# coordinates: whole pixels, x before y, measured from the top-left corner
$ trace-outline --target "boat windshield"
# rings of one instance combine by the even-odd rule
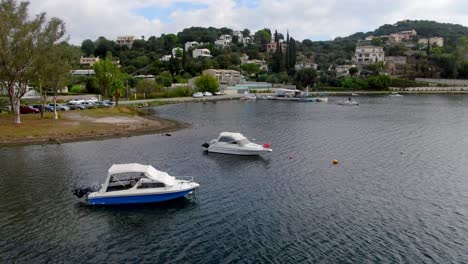
[[[122,174],[112,175],[111,177],[106,192],[115,191],[126,190],[131,188],[143,177],[145,177],[144,173],[120,173]]]
[[[251,142],[246,138],[243,139],[239,140],[238,143],[239,145],[243,146]]]

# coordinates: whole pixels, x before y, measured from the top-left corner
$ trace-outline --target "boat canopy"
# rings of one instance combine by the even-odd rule
[[[245,137],[245,136],[240,133],[226,132],[222,132],[219,137],[221,138],[222,137],[230,137],[237,141],[241,141],[248,138]]]
[[[171,186],[175,185],[176,182],[175,177],[171,176],[165,172],[160,171],[149,165],[144,165],[136,163],[131,163],[127,164],[114,164],[108,171],[109,175],[119,174],[124,173],[144,173],[147,178],[163,183],[166,185]]]

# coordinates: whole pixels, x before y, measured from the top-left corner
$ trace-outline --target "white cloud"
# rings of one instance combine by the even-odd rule
[[[222,0],[216,1],[204,0],[82,0],[31,0],[31,12],[36,13],[44,11],[50,16],[59,17],[66,22],[68,34],[72,43],[77,44],[87,38],[96,39],[101,35],[113,40],[117,35],[130,34],[137,36],[158,36],[162,33],[175,33],[187,27],[194,26],[202,26],[229,27],[235,29],[247,28],[254,30],[266,27],[284,32],[289,29],[291,35],[297,39],[312,38],[330,39],[339,36],[345,36],[360,31],[371,31],[383,24],[391,24],[404,19],[423,19],[468,25],[468,15],[463,11],[468,9],[468,4],[466,0],[311,0],[292,0],[288,1],[270,0],[257,1],[253,7],[247,7],[244,1],[238,1],[241,5],[236,4],[235,0]],[[172,10],[167,14],[160,14],[154,18],[147,18],[138,14],[137,10],[142,8]],[[194,4],[199,6],[191,9]]]

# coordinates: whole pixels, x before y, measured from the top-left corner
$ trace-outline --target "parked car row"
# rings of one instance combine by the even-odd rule
[[[108,100],[100,101],[87,101],[83,100],[80,104],[70,102],[70,101],[65,104],[55,104],[51,103],[44,105],[45,112],[53,112],[55,108],[58,111],[81,110],[89,109],[94,108],[109,108],[113,106],[113,102]],[[37,104],[35,105],[24,105],[20,107],[20,113],[23,114],[36,113],[40,113],[43,108],[43,104]]]
[[[205,92],[201,93],[203,92],[197,92],[192,95],[192,97],[197,98],[202,98],[203,96],[208,97],[208,96],[212,96],[214,95],[210,92],[206,91]],[[215,95],[220,95],[223,93],[219,92],[216,92]]]

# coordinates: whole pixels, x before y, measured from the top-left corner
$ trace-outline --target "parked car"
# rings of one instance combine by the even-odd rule
[[[98,101],[94,103],[94,106],[97,108],[109,108],[112,106],[110,105],[109,105],[101,101]]]
[[[202,98],[203,97],[203,93],[199,92],[197,92],[193,94],[192,97],[197,98]]]
[[[85,101],[81,99],[73,99],[69,101],[68,101],[67,105],[73,104],[77,105],[75,104],[81,104]]]
[[[95,104],[92,102],[86,102],[86,101],[81,104],[82,105],[87,109],[89,109],[96,108]]]
[[[58,104],[53,105],[55,104],[51,103],[49,104],[48,105],[53,108],[52,109],[53,112],[55,107],[57,111],[68,111],[71,109],[67,106]]]
[[[27,114],[32,113],[36,114],[40,112],[39,110],[29,105],[22,105],[24,106],[20,106],[20,113],[23,114]]]
[[[114,104],[114,102],[109,100],[103,100],[102,102],[110,106],[113,106]]]
[[[214,95],[210,92],[207,91],[203,92],[203,96],[212,96]]]
[[[69,110],[82,110],[86,109],[86,106],[85,106],[81,104],[76,104],[68,102],[68,103],[65,105],[71,109]]]
[[[223,95],[224,93],[222,91],[219,91],[215,92],[215,95],[220,96],[218,95]]]
[[[91,97],[86,99],[83,101],[90,103],[94,103],[100,101],[95,97]]]
[[[50,105],[45,105],[44,110],[45,108],[45,112],[51,112],[53,111],[53,107],[49,106]],[[34,105],[32,105],[32,107],[38,109],[40,113],[42,110],[42,105],[40,104],[36,105],[38,104]]]

